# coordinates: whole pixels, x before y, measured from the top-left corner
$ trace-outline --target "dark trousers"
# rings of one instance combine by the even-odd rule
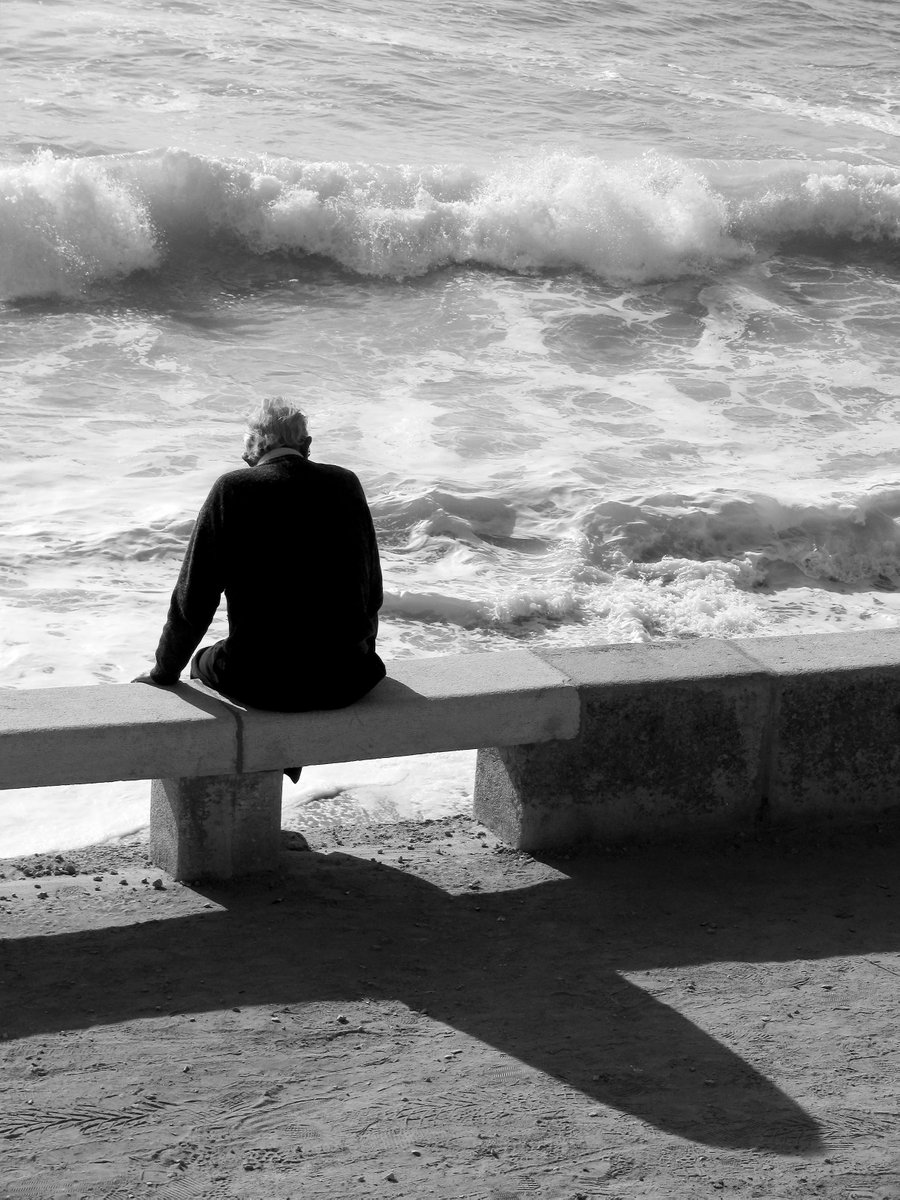
[[[361,698],[385,676],[386,670],[380,657],[374,652],[353,654],[332,663],[311,665],[309,669],[284,671],[273,665],[278,662],[277,646],[273,649],[272,664],[253,672],[252,679],[236,677],[234,672],[221,670],[223,641],[197,650],[191,663],[190,676],[229,699],[246,706],[268,710],[294,712],[346,707]]]

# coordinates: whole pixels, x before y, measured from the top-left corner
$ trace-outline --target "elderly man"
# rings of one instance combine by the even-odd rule
[[[193,658],[190,675],[229,698],[252,707],[288,711],[343,707],[360,698],[385,676],[385,668],[375,649],[382,585],[378,550],[370,512],[359,479],[345,468],[309,461],[310,438],[304,414],[279,396],[265,400],[249,423],[243,458],[249,467],[224,474],[216,481],[199,514],[188,545],[151,672],[142,678],[159,685],[175,684],[205,634],[224,591],[227,607],[229,636],[200,650]]]

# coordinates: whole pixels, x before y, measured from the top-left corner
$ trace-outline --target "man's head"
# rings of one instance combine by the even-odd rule
[[[280,396],[264,398],[259,407],[248,419],[248,429],[245,436],[243,460],[253,467],[268,451],[283,447],[297,450],[307,457],[311,440],[308,430],[306,417],[294,404]]]

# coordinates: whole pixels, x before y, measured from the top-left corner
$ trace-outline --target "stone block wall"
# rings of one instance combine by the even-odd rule
[[[584,841],[616,842],[751,830],[758,824],[816,820],[859,821],[900,804],[900,633],[877,633],[598,647],[570,652],[537,652],[578,690],[580,701],[579,732],[573,740],[481,750],[476,771],[475,816],[507,842],[524,849],[554,848]]]

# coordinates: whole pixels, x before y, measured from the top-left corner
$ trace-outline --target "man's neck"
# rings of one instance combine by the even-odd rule
[[[293,448],[285,447],[277,447],[268,451],[259,459],[255,465],[262,465],[276,458],[291,455],[303,458],[306,457],[300,451]]]

